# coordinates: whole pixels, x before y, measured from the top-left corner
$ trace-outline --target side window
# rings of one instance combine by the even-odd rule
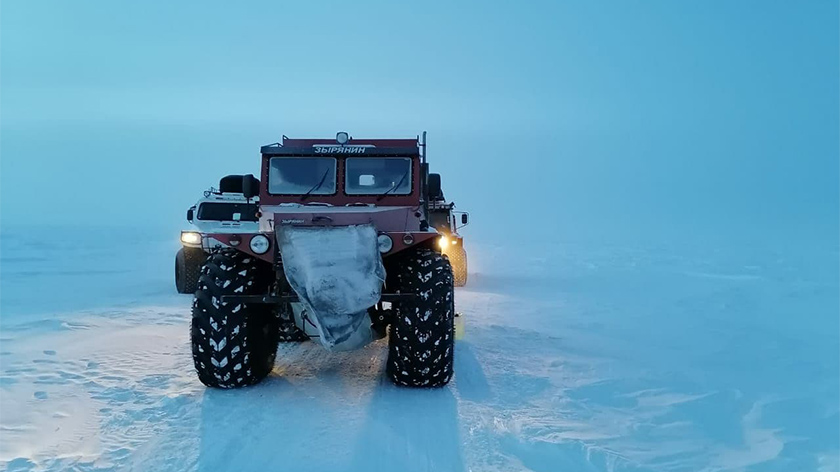
[[[436,229],[443,231],[447,231],[451,229],[449,218],[449,212],[441,211],[431,211],[429,215],[430,222],[429,220],[430,225]]]
[[[197,216],[199,220],[210,221],[257,221],[256,213],[258,208],[257,204],[210,202],[206,202],[199,206]]]

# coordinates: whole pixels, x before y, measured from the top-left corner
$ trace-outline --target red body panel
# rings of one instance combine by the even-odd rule
[[[418,145],[418,139],[350,139],[346,145],[373,145],[379,147],[384,147],[393,148],[402,147],[416,149]],[[296,139],[284,138],[282,144],[291,147],[309,147],[320,144],[325,145],[335,145],[337,141],[333,138],[327,139]]]
[[[345,211],[330,211],[329,207],[320,207],[308,208],[304,207],[291,211],[280,211],[274,210],[272,226],[276,227],[285,225],[300,226],[345,226],[350,225],[373,224],[379,232],[420,231],[420,215],[418,207],[360,207],[349,209],[341,208]]]
[[[330,155],[337,160],[337,191],[335,195],[312,195],[303,202],[300,195],[273,195],[268,193],[269,165],[272,156],[263,154],[262,159],[260,186],[260,208],[262,233],[269,237],[272,245],[267,253],[260,255],[252,253],[249,243],[255,233],[221,234],[204,234],[208,238],[212,238],[226,245],[236,236],[242,241],[235,247],[239,250],[269,262],[275,261],[276,243],[273,230],[266,233],[266,229],[283,225],[300,226],[344,226],[366,224],[373,224],[377,231],[389,235],[393,242],[393,249],[382,256],[386,257],[404,249],[440,237],[434,230],[421,231],[422,208],[420,203],[421,193],[421,170],[417,139],[351,139],[346,145],[371,145],[387,149],[405,148],[407,155],[412,155],[412,182],[411,193],[407,195],[387,195],[383,197],[376,195],[348,195],[344,194],[345,158],[376,158],[376,156],[352,155]],[[289,148],[308,148],[318,145],[336,145],[335,139],[289,139],[284,137],[282,145]],[[290,203],[297,204],[327,203],[333,206],[306,205],[277,206]],[[411,241],[407,245],[403,239],[409,235]],[[376,206],[352,206],[355,204],[372,204]]]
[[[206,235],[227,245],[229,245],[231,239],[235,236],[241,237],[241,242],[235,248],[243,252],[254,256],[268,262],[273,262],[274,258],[274,253],[276,244],[273,240],[273,234],[265,234],[272,243],[269,251],[264,254],[260,255],[255,254],[250,248],[250,240],[254,235],[262,233],[249,233],[227,234],[217,234],[215,233]]]
[[[271,263],[274,261],[276,248],[277,244],[272,233],[264,233],[271,241],[271,246],[268,252],[262,255],[258,255],[252,252],[249,245],[251,237],[255,235],[254,233],[242,233],[240,234],[218,234],[206,235],[215,239],[229,246],[232,236],[239,236],[242,242],[235,248],[241,251]],[[429,240],[434,238],[438,238],[440,234],[427,232],[383,232],[391,237],[393,244],[392,250],[382,256],[387,257],[407,248]],[[409,245],[405,244],[403,238],[407,235],[411,235],[413,242]]]

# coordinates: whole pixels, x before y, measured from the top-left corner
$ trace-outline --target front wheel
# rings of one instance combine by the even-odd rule
[[[452,266],[454,285],[456,287],[461,287],[466,286],[468,269],[467,256],[466,250],[461,246],[459,246],[446,252]]]
[[[201,274],[201,268],[206,256],[202,249],[194,248],[182,248],[176,253],[175,270],[175,279],[176,289],[180,294],[194,293],[198,286],[198,281]]]
[[[222,296],[239,294],[244,295],[266,293],[271,285],[271,272],[261,260],[237,251],[223,251],[211,255],[203,267],[195,295],[192,312],[191,341],[194,364],[200,381],[209,387],[234,388],[258,383],[273,369],[278,343],[279,331],[278,318],[269,305],[248,305],[243,303],[222,301]]]
[[[449,261],[442,254],[422,247],[402,257],[397,270],[397,292],[404,294],[415,294],[413,299],[396,303],[396,313],[390,328],[389,341],[389,351],[386,370],[389,377],[395,384],[412,387],[440,387],[446,385],[453,376],[454,336],[454,294],[452,272]]]
[[[291,343],[307,341],[309,338],[296,324],[293,309],[290,303],[284,303],[278,310],[279,342],[284,343]]]

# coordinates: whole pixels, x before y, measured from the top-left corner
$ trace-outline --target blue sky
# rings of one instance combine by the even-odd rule
[[[259,146],[289,136],[332,136],[339,128],[357,136],[405,137],[428,129],[432,168],[443,173],[446,193],[474,214],[477,229],[489,230],[501,220],[537,218],[550,230],[612,222],[652,225],[687,224],[691,226],[826,224],[835,229],[838,220],[840,36],[836,1],[620,1],[423,3],[369,2],[254,2],[242,7],[220,2],[9,1],[0,8],[0,194],[3,224],[95,222],[122,225],[180,225],[185,209],[222,174],[257,171]]]

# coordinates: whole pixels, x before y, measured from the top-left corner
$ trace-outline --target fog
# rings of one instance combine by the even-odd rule
[[[519,2],[159,2],[0,0],[0,470],[143,470],[166,471],[271,470],[281,461],[289,470],[658,471],[840,471],[840,269],[840,7],[836,0],[578,0]],[[444,194],[472,220],[446,252],[470,281],[451,292],[445,263],[422,250],[387,254],[388,290],[419,295],[397,302],[377,319],[413,325],[415,344],[401,334],[372,343],[359,352],[328,353],[317,342],[281,343],[270,374],[260,385],[230,393],[204,388],[196,374],[212,345],[211,365],[250,372],[251,353],[271,354],[270,332],[248,325],[264,312],[246,301],[228,309],[223,293],[285,294],[257,259],[215,254],[201,276],[197,295],[176,293],[176,278],[188,272],[177,231],[189,228],[184,212],[225,174],[259,173],[259,147],[286,137],[333,137],[340,130],[359,138],[411,138],[427,130],[430,168],[442,174]],[[454,379],[444,389],[415,391],[390,385],[385,368],[392,354],[436,367],[442,349],[454,358]],[[329,299],[340,285],[323,278],[316,295]],[[206,310],[191,300],[212,300],[216,312]],[[446,330],[457,312],[455,336]]]
[[[446,195],[474,216],[470,234],[475,238],[511,237],[547,239],[563,234],[656,232],[674,228],[721,233],[759,228],[770,230],[798,228],[836,240],[838,213],[838,128],[838,5],[832,1],[798,2],[551,2],[514,5],[477,2],[456,7],[440,1],[407,6],[384,2],[279,4],[273,1],[237,9],[220,2],[180,4],[16,1],[2,3],[2,145],[2,225],[64,225],[179,228],[186,209],[223,174],[258,172],[259,146],[291,137],[330,137],[342,129],[357,137],[412,137],[427,129],[432,170],[442,173]]]

